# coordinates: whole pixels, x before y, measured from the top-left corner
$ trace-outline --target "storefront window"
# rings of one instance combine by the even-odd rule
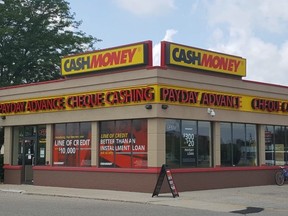
[[[221,141],[221,165],[224,166],[230,166],[233,164],[235,164],[235,162],[233,162],[232,141],[232,135],[231,124],[229,123],[221,123],[221,133],[220,137]]]
[[[288,163],[288,127],[280,126],[267,126],[269,125],[265,126],[265,161],[266,165],[287,165]]]
[[[220,126],[221,135],[220,141],[221,139],[221,166],[256,166],[258,162],[257,161],[257,136],[256,125],[249,124],[229,123],[221,123]]]
[[[180,120],[166,120],[166,164],[170,167],[179,167],[180,165],[180,143],[181,137],[180,124]]]
[[[3,152],[4,153],[4,152],[3,150],[2,152],[2,147],[4,144],[4,127],[0,127],[0,154]]]
[[[75,167],[84,166],[91,166],[91,123],[87,122],[82,123],[78,123],[56,124],[54,126],[54,131],[53,154],[53,165],[60,166],[77,166]]]
[[[99,159],[100,167],[107,167],[130,168],[147,168],[147,120],[138,119],[140,120],[128,120],[110,121],[100,122],[100,148]]]
[[[24,127],[14,127],[13,130],[13,148],[12,161],[12,165],[22,165],[23,163],[23,141],[24,131]]]
[[[198,121],[198,143],[200,143],[198,146],[198,166],[201,167],[208,167],[212,165],[211,157],[212,153],[212,148],[210,147],[211,139],[210,122],[204,122],[200,121],[199,123]]]
[[[285,141],[284,152],[285,164],[288,165],[288,127],[285,127]]]
[[[36,165],[45,165],[46,161],[46,127],[45,125],[41,125],[40,127],[39,125],[37,131],[38,135],[38,143],[35,149],[36,149]]]
[[[170,167],[174,168],[181,167],[209,167],[212,165],[211,152],[211,129],[210,122],[193,121],[183,120],[178,120],[166,119],[166,164]]]

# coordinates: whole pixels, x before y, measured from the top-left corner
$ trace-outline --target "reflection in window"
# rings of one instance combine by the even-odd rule
[[[221,165],[224,166],[230,166],[233,164],[235,164],[235,162],[233,162],[232,143],[232,131],[231,124],[229,123],[221,123],[221,136],[220,134],[221,140]]]
[[[180,142],[181,138],[180,125],[180,120],[166,120],[166,164],[170,167],[179,167],[180,163]]]
[[[249,124],[229,123],[220,123],[221,149],[221,166],[256,166],[258,162],[257,161],[257,138],[256,125]]]
[[[265,161],[266,165],[287,165],[288,163],[288,127],[280,126],[267,126],[269,125],[265,126]]]
[[[170,167],[174,168],[179,167],[212,167],[211,150],[211,129],[210,122],[192,121],[184,120],[180,120],[166,119],[166,164]]]
[[[210,122],[204,122],[200,121],[199,123],[198,121],[198,143],[200,143],[198,146],[198,166],[204,167],[208,167],[211,166],[212,161],[211,163],[212,148],[210,147],[211,139]]]

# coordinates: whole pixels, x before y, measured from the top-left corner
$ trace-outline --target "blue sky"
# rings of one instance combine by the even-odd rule
[[[164,40],[195,47],[212,50],[229,54],[240,56],[247,59],[247,77],[244,79],[288,86],[288,15],[287,11],[288,5],[288,0],[254,0],[65,0],[70,3],[71,11],[76,14],[76,20],[82,20],[83,22],[80,29],[93,36],[104,40],[96,45],[97,48],[102,49],[148,40],[152,40],[153,44],[154,65],[158,65],[160,41]]]

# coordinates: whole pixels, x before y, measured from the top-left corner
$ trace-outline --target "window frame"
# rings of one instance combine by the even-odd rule
[[[233,166],[231,167],[252,166],[259,166],[259,150],[258,125],[254,124],[247,123],[225,122],[220,122],[220,161],[220,165],[226,167]],[[222,137],[224,137],[223,131],[224,129],[224,124],[226,128],[225,130],[229,132],[228,139],[224,140],[230,140],[230,143],[224,143]],[[248,140],[248,127],[254,126],[254,136],[250,135]],[[225,161],[224,155],[230,155],[229,159]],[[242,134],[239,137],[239,129],[242,130]],[[229,152],[225,151],[226,147],[227,147],[228,151]],[[225,148],[224,150],[224,145],[227,145]],[[224,136],[227,138],[227,135]],[[234,135],[237,134],[237,136]]]
[[[165,122],[166,127],[165,128],[165,157],[166,165],[172,168],[206,168],[213,167],[213,136],[212,123],[209,121],[189,120],[175,119],[166,119]],[[200,148],[199,146],[203,147],[204,144],[199,143],[200,138],[199,129],[201,123],[208,125],[208,154],[205,156],[199,153]],[[201,131],[203,131],[204,126],[202,124]],[[200,162],[200,158],[203,159]],[[205,140],[203,137],[203,142]]]

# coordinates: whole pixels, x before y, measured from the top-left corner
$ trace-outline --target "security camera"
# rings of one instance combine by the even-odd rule
[[[214,110],[210,108],[208,108],[207,111],[208,115],[209,113],[211,117],[214,117],[216,114]]]
[[[151,110],[152,109],[152,105],[150,104],[146,104],[145,107],[147,110]]]
[[[213,117],[216,115],[214,110],[211,110],[210,114],[212,118]]]

